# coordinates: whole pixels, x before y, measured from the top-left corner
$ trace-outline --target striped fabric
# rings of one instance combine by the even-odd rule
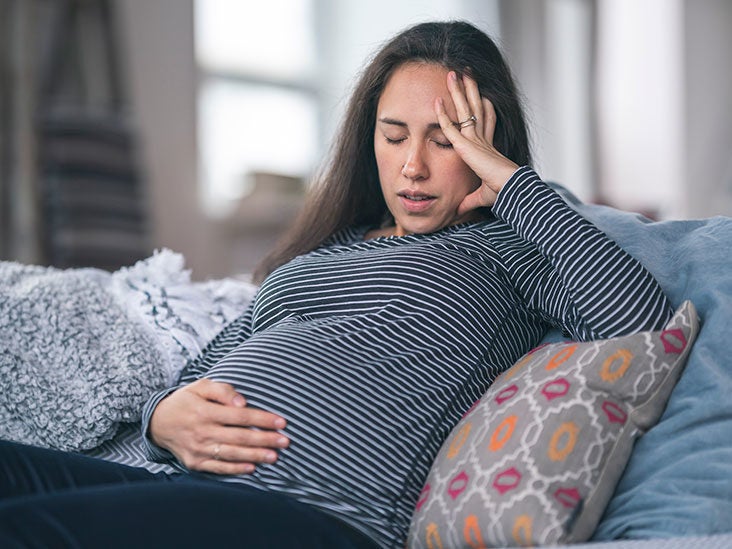
[[[321,248],[291,261],[268,276],[248,311],[222,331],[182,373],[182,385],[203,376],[234,385],[252,405],[284,415],[291,443],[275,465],[260,465],[253,475],[223,479],[283,492],[337,516],[370,535],[385,547],[403,547],[414,505],[434,457],[452,428],[499,374],[538,342],[548,327],[556,326],[575,339],[588,340],[662,327],[672,311],[656,282],[642,267],[573,210],[528,167],[516,172],[499,196],[489,221],[448,227],[436,233],[364,240],[365,227],[344,230]],[[149,401],[143,415],[143,433],[156,404],[170,391],[157,394]],[[146,441],[149,459],[167,461],[173,456]]]

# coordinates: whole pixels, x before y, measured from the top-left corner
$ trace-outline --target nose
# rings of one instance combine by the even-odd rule
[[[429,171],[425,156],[425,152],[421,143],[414,142],[410,148],[405,162],[402,167],[401,174],[405,177],[411,180],[419,180],[426,179],[429,175]]]

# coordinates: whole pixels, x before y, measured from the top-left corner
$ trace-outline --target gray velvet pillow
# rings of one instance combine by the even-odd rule
[[[659,420],[698,331],[698,318],[692,302],[684,302],[664,330],[590,342],[567,342],[551,344],[532,351],[501,376],[451,433],[438,454],[416,507],[409,536],[409,548],[541,545],[585,541],[591,536],[626,465],[636,439]]]

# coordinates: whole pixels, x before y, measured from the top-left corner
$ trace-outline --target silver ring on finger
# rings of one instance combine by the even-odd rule
[[[463,128],[475,125],[477,123],[477,119],[475,115],[470,115],[466,120],[459,122],[454,123],[459,129],[463,129]]]
[[[219,444],[215,444],[213,452],[213,456],[212,454],[213,459],[218,461],[221,460],[220,451],[221,449]]]

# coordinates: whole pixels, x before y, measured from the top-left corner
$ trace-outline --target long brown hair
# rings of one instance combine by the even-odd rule
[[[495,43],[484,33],[469,23],[455,21],[421,23],[404,30],[385,44],[366,67],[355,88],[328,159],[314,178],[309,190],[309,195],[299,216],[270,254],[266,256],[254,272],[254,279],[258,284],[272,271],[296,256],[313,250],[334,233],[350,225],[381,225],[389,213],[381,191],[374,151],[374,130],[378,101],[389,78],[396,68],[408,62],[434,63],[459,73],[466,72],[476,80],[481,94],[492,102],[497,116],[494,145],[501,153],[519,165],[529,165],[531,161],[528,133],[522,106],[510,71]]]

